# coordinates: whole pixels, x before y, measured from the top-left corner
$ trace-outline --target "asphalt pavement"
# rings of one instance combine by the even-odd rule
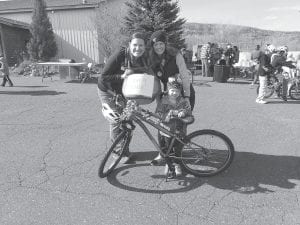
[[[199,129],[214,129],[222,132],[229,136],[234,144],[236,153],[233,163],[228,170],[219,175],[208,178],[198,178],[187,176],[166,182],[163,173],[164,167],[149,165],[150,160],[157,154],[151,143],[138,127],[129,148],[135,155],[135,163],[126,165],[120,165],[109,178],[100,179],[97,174],[100,162],[109,145],[108,123],[102,118],[95,82],[81,84],[75,81],[66,82],[55,78],[51,80],[38,77],[12,77],[15,87],[0,87],[0,225],[9,225],[151,225],[155,224],[202,225],[295,225],[300,223],[300,102],[289,100],[285,103],[279,99],[272,97],[269,104],[262,105],[255,103],[256,91],[249,86],[249,82],[236,81],[228,83],[218,83],[200,77],[195,81],[196,101],[194,112],[196,122],[188,127],[189,132]]]

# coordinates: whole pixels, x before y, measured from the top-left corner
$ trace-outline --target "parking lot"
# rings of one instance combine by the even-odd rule
[[[163,173],[164,168],[150,166],[149,162],[157,153],[150,142],[138,128],[130,146],[135,158],[135,164],[121,165],[108,179],[100,179],[97,175],[99,164],[108,146],[108,124],[102,116],[95,83],[66,82],[56,79],[45,79],[43,83],[39,77],[12,77],[15,87],[0,88],[0,209],[0,225],[77,225],[138,224],[221,225],[251,225],[255,224],[274,225],[291,225],[300,224],[300,128],[300,101],[289,101],[285,103],[279,99],[271,98],[269,104],[263,105],[255,103],[256,92],[245,82],[215,83],[208,78],[204,79],[198,78],[194,85],[196,90],[195,121],[187,130],[192,131],[199,129],[214,129],[222,132],[229,136],[234,144],[236,153],[233,163],[227,171],[217,176],[209,178],[198,178],[188,176],[166,182]]]

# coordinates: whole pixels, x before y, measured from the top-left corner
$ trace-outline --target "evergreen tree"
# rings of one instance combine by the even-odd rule
[[[178,1],[170,0],[133,0],[125,4],[130,8],[128,8],[128,14],[125,18],[125,28],[127,35],[131,35],[133,33],[138,31],[146,33],[149,38],[154,31],[161,30],[165,30],[168,35],[168,42],[173,46],[179,49],[185,46],[185,41],[182,37],[183,33],[183,25],[186,21],[184,20],[186,19],[178,18],[179,9],[178,5]]]
[[[51,24],[46,11],[46,3],[42,0],[34,0],[34,5],[32,17],[32,22],[30,28],[31,38],[28,47],[28,51],[32,60],[37,61],[39,60],[46,61],[55,56],[57,52],[57,46],[55,41],[55,37],[53,31],[52,24]]]

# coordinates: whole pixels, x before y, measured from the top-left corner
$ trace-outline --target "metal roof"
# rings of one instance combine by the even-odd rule
[[[5,18],[1,17],[0,18],[0,24],[4,24],[12,27],[16,27],[24,29],[29,29],[30,25],[30,24],[15,20]]]
[[[47,7],[48,10],[59,9],[83,8],[88,8],[97,6],[99,2],[103,2],[103,0],[52,0],[45,0]],[[33,7],[34,3],[34,0],[11,0],[9,1],[0,1],[0,13],[18,12],[25,11],[31,11]]]

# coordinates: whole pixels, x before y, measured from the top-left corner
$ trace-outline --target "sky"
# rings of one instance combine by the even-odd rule
[[[270,30],[291,31],[300,31],[300,0],[179,0],[180,14],[180,18],[185,18],[187,22],[210,23],[231,24],[242,25],[264,29]]]
[[[242,25],[264,29],[270,30],[291,31],[300,31],[300,0],[178,0],[180,11],[180,17],[187,19],[187,22],[210,23],[231,24]]]

